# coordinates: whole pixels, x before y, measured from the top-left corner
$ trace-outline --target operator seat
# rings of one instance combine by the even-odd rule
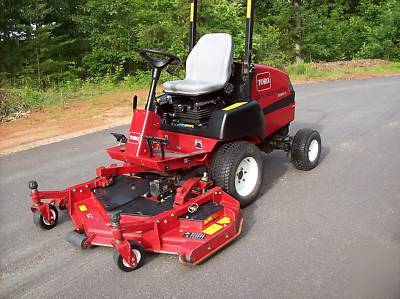
[[[186,76],[184,80],[168,81],[164,83],[164,93],[186,95],[194,96],[214,92],[224,88],[230,77],[233,60],[233,43],[231,35],[223,33],[214,33],[202,36],[192,50],[187,59],[186,66]]]

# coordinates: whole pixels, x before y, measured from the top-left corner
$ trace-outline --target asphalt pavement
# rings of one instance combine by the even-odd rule
[[[31,179],[38,180],[40,189],[52,189],[63,188],[93,178],[97,166],[110,164],[104,149],[114,144],[110,131],[127,132],[127,126],[104,131],[0,157],[0,298],[90,298],[101,297],[126,298],[400,298],[400,76],[358,81],[343,81],[295,86],[297,97],[296,121],[291,125],[291,133],[306,127],[319,129],[323,145],[320,165],[309,173],[295,170],[282,151],[265,155],[265,177],[261,197],[244,211],[245,224],[242,236],[226,248],[199,266],[185,267],[179,264],[176,256],[150,254],[144,267],[132,273],[125,273],[116,268],[112,258],[112,249],[99,247],[88,250],[79,250],[65,241],[65,235],[72,227],[67,214],[61,211],[59,226],[49,231],[41,231],[33,225],[27,183]]]

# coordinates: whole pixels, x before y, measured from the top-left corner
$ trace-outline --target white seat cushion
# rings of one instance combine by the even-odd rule
[[[213,34],[207,34],[200,38],[196,45],[192,50],[188,57],[186,64],[186,76],[184,80],[168,81],[164,83],[165,93],[188,95],[199,95],[213,92],[224,88],[230,77],[233,60],[233,43],[231,35],[223,33],[215,33]]]

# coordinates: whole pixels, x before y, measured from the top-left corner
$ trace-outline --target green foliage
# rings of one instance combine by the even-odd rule
[[[0,90],[0,123],[3,122],[7,121],[11,115],[15,114],[21,111],[26,111],[29,107],[23,103],[23,97],[18,94],[16,94],[13,92],[2,90]]]
[[[128,74],[136,73],[149,68],[141,57],[137,54],[136,50],[142,48],[156,48],[171,52],[184,59],[187,54],[188,26],[188,4],[180,0],[139,1],[135,0],[116,0],[112,2],[101,0],[88,0],[84,8],[84,13],[76,18],[83,31],[88,34],[88,40],[92,51],[85,56],[83,62],[86,67],[88,76],[94,77],[107,75],[112,76],[118,81]],[[199,35],[209,32],[228,32],[233,34],[237,42],[237,53],[243,52],[243,18],[240,14],[243,9],[238,3],[227,0],[205,0],[200,2],[199,9],[201,13],[199,17]]]
[[[383,0],[337,1],[309,0],[303,2],[302,12],[303,16],[302,33],[302,40],[303,46],[302,50],[304,58],[308,61],[329,61],[359,58],[382,58],[392,60],[400,60],[400,0]]]
[[[100,86],[97,90],[105,90],[122,84],[131,88],[142,86],[149,80],[149,66],[135,51],[140,48],[156,48],[175,53],[184,60],[187,54],[189,15],[188,0],[11,0],[1,0],[0,5],[0,87],[16,91],[7,95],[10,111],[32,107],[38,107],[83,91],[96,92],[96,84]],[[296,28],[294,0],[256,0],[254,36],[254,61],[281,67],[292,64],[296,59],[295,43],[300,42],[301,49],[300,53],[305,62],[332,61],[365,58],[379,58],[396,61],[400,59],[400,0],[302,0],[301,8],[300,40],[296,36]],[[209,32],[226,32],[232,34],[235,42],[235,58],[241,58],[244,48],[246,0],[199,0],[198,37]],[[293,72],[313,73],[309,65],[299,64]],[[163,74],[162,80],[168,79],[167,75]],[[178,73],[184,74],[182,67]]]
[[[266,26],[261,28],[255,33],[254,38],[253,45],[255,49],[254,54],[254,60],[261,63],[264,63],[280,67],[282,67],[288,63],[290,55],[285,51],[281,41],[284,39],[283,34],[280,29],[275,26]]]
[[[42,95],[41,93],[35,90],[28,88],[23,89],[19,90],[14,89],[10,90],[0,90],[0,123],[7,121],[13,117],[33,108],[38,108],[42,107],[46,99]]]
[[[83,99],[95,96],[99,94],[116,90],[136,88],[144,86],[144,80],[136,84],[129,85],[127,82],[122,82],[117,84],[110,78],[105,77],[105,78],[94,80],[95,79],[82,81],[84,80],[77,79],[69,81],[65,81],[57,86],[39,90],[37,88],[29,87],[17,87],[4,89],[0,89],[0,123],[10,120],[20,115],[29,110],[36,110],[41,109],[49,105],[58,104],[67,104],[70,100],[79,99]]]
[[[81,46],[76,46],[82,41],[78,38],[81,33],[77,30],[77,24],[72,21],[72,15],[78,12],[79,0],[64,1],[48,0],[5,0],[0,3],[0,58],[0,69],[2,84],[29,86],[39,88],[45,88],[78,75],[80,61],[85,52]]]
[[[365,38],[359,50],[354,56],[358,58],[373,58],[378,57],[388,59],[400,59],[400,1],[396,0],[392,0],[384,1],[384,3],[370,3],[370,1],[362,0],[360,5],[365,12],[365,17],[366,21],[364,27],[365,33]]]
[[[27,86],[38,88],[52,88],[66,81],[93,78],[100,80],[106,78],[118,83],[128,75],[140,74],[150,68],[135,51],[140,48],[157,48],[172,52],[184,59],[187,55],[189,6],[186,0],[15,0],[2,0],[0,4],[0,85]],[[336,1],[322,0],[303,0],[301,8],[301,54],[305,61],[328,61],[358,58],[383,58],[391,60],[400,59],[400,0],[340,0]],[[254,41],[255,61],[282,67],[295,60],[295,10],[293,0],[266,0],[257,2]],[[208,32],[227,32],[233,35],[235,42],[235,57],[241,57],[244,47],[246,0],[199,0],[198,33],[199,37]]]

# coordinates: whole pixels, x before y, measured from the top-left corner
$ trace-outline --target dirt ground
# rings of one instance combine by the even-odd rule
[[[132,114],[131,98],[136,94],[141,99],[147,98],[147,90],[138,90],[140,91],[110,93],[101,95],[87,100],[72,100],[66,105],[59,105],[51,106],[39,111],[34,111],[20,118],[10,122],[0,124],[0,135],[1,139],[0,148],[0,155],[12,153],[78,136],[113,127],[130,123]],[[381,76],[383,74],[372,74],[350,74],[346,76],[338,78],[332,78],[328,80],[340,79],[344,80],[365,79]],[[322,82],[320,79],[294,82],[293,84]],[[333,64],[324,64],[324,68],[336,67],[338,66]]]
[[[131,119],[132,112],[131,97],[136,94],[140,98],[146,98],[146,89],[134,92],[124,92],[104,94],[92,99],[80,101],[78,100],[72,100],[66,105],[59,105],[51,106],[39,111],[34,111],[23,117],[10,122],[0,124],[0,134],[1,138],[0,149],[0,155],[2,155],[35,147],[40,145],[47,144],[108,128],[129,123]]]

